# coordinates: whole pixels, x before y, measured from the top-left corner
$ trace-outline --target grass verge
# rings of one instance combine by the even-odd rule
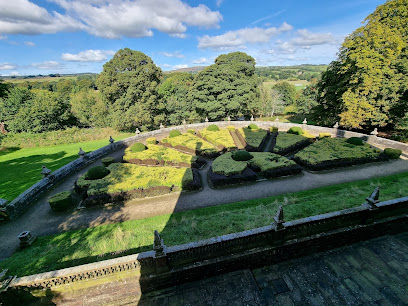
[[[153,230],[159,230],[166,245],[175,245],[263,226],[270,224],[279,205],[284,205],[285,220],[293,220],[305,217],[358,206],[362,204],[375,187],[380,186],[381,190],[380,201],[406,196],[408,192],[408,172],[400,174],[318,188],[300,192],[204,208],[138,220],[133,220],[63,233],[50,236],[39,237],[30,248],[17,252],[11,257],[0,262],[0,268],[9,268],[9,274],[14,274],[20,276],[54,270],[114,257],[118,257],[125,254],[140,252],[152,249],[153,235]],[[121,250],[130,250],[125,253]],[[104,256],[100,254],[109,254]]]

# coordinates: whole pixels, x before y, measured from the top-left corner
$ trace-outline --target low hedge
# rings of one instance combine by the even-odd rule
[[[131,151],[135,153],[144,151],[145,149],[146,151],[146,146],[142,143],[138,143],[140,142],[133,144],[131,148]]]
[[[56,194],[48,199],[49,204],[52,210],[58,212],[66,211],[67,210],[72,206],[73,202],[72,197],[72,193],[69,191],[65,191]]]
[[[236,129],[236,134],[241,141],[243,137],[243,139],[246,145],[245,149],[248,151],[262,151],[263,148],[266,144],[268,137],[268,131],[267,131],[263,129],[251,129],[243,127],[245,128]]]
[[[154,137],[150,137],[146,139],[146,144],[149,144],[147,145],[151,144],[155,144],[157,143],[157,139]]]
[[[88,170],[85,174],[85,179],[88,180],[94,180],[101,179],[108,175],[109,174],[109,170],[103,166],[95,166]]]
[[[303,134],[303,130],[299,127],[292,127],[286,132],[290,134],[301,135]]]
[[[270,132],[273,133],[278,133],[279,130],[278,127],[270,127]]]
[[[274,147],[273,148],[272,152],[281,155],[285,155],[291,152],[293,152],[303,148],[309,145],[311,145],[310,144],[312,140],[300,135],[287,133],[279,133],[276,138],[276,142]]]
[[[402,154],[402,151],[398,149],[390,148],[385,148],[384,151],[384,153],[388,158],[393,159],[399,159],[401,154]]]
[[[318,138],[321,139],[326,138],[330,138],[332,137],[331,133],[319,133],[319,134]]]
[[[237,174],[241,174],[247,167],[247,162],[245,161],[237,161],[232,158],[232,152],[228,152],[224,154],[215,159],[212,164],[211,168],[214,173],[226,176],[236,175]]]
[[[170,130],[169,137],[171,138],[176,137],[181,135],[181,132],[177,130],[172,130],[171,132]]]
[[[244,150],[237,150],[239,151],[234,151],[231,156],[233,160],[238,161],[247,161],[253,158],[253,156],[248,152]]]
[[[358,146],[362,146],[364,144],[362,139],[361,139],[357,137],[350,137],[352,138],[348,138],[346,141],[351,144]]]
[[[255,130],[259,129],[259,128],[256,124],[252,123],[248,125],[248,129]]]
[[[161,140],[161,144],[167,147],[172,148],[192,154],[200,155],[211,158],[219,155],[219,150],[212,144],[204,140],[197,136],[190,133],[186,133],[174,138],[167,137]]]
[[[208,177],[214,188],[215,187],[222,187],[232,185],[252,182],[256,182],[258,178],[257,174],[251,169],[247,167],[245,167],[245,169],[240,173],[238,173],[230,175],[224,175],[219,173],[215,173],[211,168],[208,173]]]
[[[198,132],[197,135],[207,141],[211,143],[217,147],[219,151],[236,149],[236,145],[233,139],[229,130],[225,129],[220,130],[216,131],[210,131],[207,129],[205,129]]]
[[[187,133],[194,135],[195,135],[195,129],[189,129],[188,128]]]
[[[209,131],[220,131],[220,129],[217,125],[213,124],[212,124],[208,126],[207,129]]]

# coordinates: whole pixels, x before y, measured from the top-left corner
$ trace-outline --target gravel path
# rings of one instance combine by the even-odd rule
[[[408,171],[408,160],[400,160],[370,164],[316,174],[305,171],[301,175],[259,182],[254,184],[238,186],[224,189],[213,189],[209,187],[206,178],[210,164],[206,165],[200,172],[204,185],[202,191],[191,193],[176,193],[152,198],[129,201],[125,204],[91,208],[79,211],[71,211],[60,213],[52,212],[47,202],[47,198],[58,192],[70,189],[78,177],[92,167],[101,163],[98,161],[70,177],[33,204],[26,213],[16,220],[0,224],[0,259],[10,256],[18,246],[18,234],[25,230],[31,231],[34,236],[39,236],[57,233],[75,229],[91,227],[103,224],[114,223],[127,220],[138,219],[176,212],[240,201],[305,190],[318,187],[382,176]],[[123,155],[123,150],[110,154],[119,161]]]

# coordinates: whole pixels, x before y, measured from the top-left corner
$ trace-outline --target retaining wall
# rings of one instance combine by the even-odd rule
[[[408,197],[392,200],[370,205],[366,203],[358,207],[282,223],[278,227],[276,222],[268,226],[255,229],[176,246],[164,247],[163,252],[157,251],[150,251],[85,265],[23,277],[16,278],[10,283],[11,287],[53,288],[57,290],[62,288],[71,292],[70,286],[84,284],[88,287],[92,287],[93,281],[96,286],[109,282],[113,275],[126,273],[133,275],[133,280],[139,284],[144,292],[161,288],[183,282],[245,268],[254,268],[345,245],[379,236],[408,230]]]
[[[239,127],[243,127],[247,126],[251,123],[256,123],[260,128],[278,127],[280,131],[285,131],[294,126],[300,127],[314,134],[325,133],[330,133],[336,137],[359,137],[370,144],[399,149],[408,155],[408,144],[398,142],[374,136],[332,128],[323,127],[303,124],[284,123],[273,121],[230,121],[221,121],[217,122],[200,123],[170,127],[140,134],[108,145],[92,152],[71,162],[52,173],[52,176],[44,178],[25,191],[12,201],[5,207],[5,211],[10,219],[15,219],[26,211],[30,205],[40,198],[44,193],[58,184],[69,176],[74,174],[79,170],[87,166],[102,157],[119,149],[122,149],[131,145],[136,142],[144,141],[146,138],[166,135],[172,130],[178,130],[185,132],[189,129],[201,130],[210,124],[215,124],[223,128],[232,125]]]

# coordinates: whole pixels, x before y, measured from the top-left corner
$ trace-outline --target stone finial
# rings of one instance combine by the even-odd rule
[[[252,114],[250,120],[250,121],[254,121],[254,118]]]
[[[164,255],[164,250],[165,246],[162,239],[161,238],[157,230],[155,230],[154,233],[154,237],[153,250],[155,251],[155,255],[158,256]]]
[[[339,128],[339,124],[337,121],[334,126],[333,127],[333,128],[338,129]]]
[[[142,132],[138,129],[140,128],[136,128],[135,132],[137,135],[141,133]]]
[[[227,118],[228,123],[229,122],[231,121],[231,117],[229,115]]]
[[[82,150],[81,146],[79,149],[78,155],[80,155],[80,157],[84,157],[86,154],[86,152]]]
[[[278,122],[279,121],[279,117],[277,116],[275,120],[276,121]]]
[[[370,134],[374,136],[377,136],[378,134],[377,128],[374,128],[374,129]]]
[[[185,119],[183,119],[183,122],[182,122],[184,126],[188,124],[187,123]]]
[[[206,117],[205,120],[206,123],[210,122],[209,121],[208,117]]]
[[[370,207],[371,209],[376,208],[377,208],[376,204],[379,203],[380,188],[378,187],[376,187],[370,196],[366,198],[367,203]]]
[[[29,246],[33,243],[36,238],[32,236],[30,231],[24,231],[18,235],[18,237],[20,241],[20,248],[25,248]]]
[[[3,199],[0,198],[0,208],[3,207],[5,207],[8,202],[7,200]]]
[[[275,229],[278,230],[284,229],[284,227],[283,223],[285,222],[284,220],[283,207],[281,206],[279,206],[278,210],[274,218],[274,222],[273,222],[275,226]]]
[[[112,144],[116,141],[111,137],[113,136],[110,136],[109,141],[110,144]]]
[[[42,174],[44,178],[50,175],[52,171],[49,169],[44,165],[42,167],[41,175]]]
[[[160,129],[164,129],[165,128],[163,124],[161,122],[160,124]]]
[[[305,124],[307,124],[307,119],[305,118],[302,123]]]

